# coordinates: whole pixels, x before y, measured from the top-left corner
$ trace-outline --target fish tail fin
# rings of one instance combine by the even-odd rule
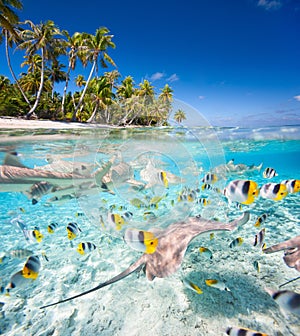
[[[40,307],[40,309],[48,308],[49,307],[62,303],[73,300],[73,299],[86,295],[90,293],[98,290],[104,287],[114,283],[126,277],[138,269],[145,263],[143,255],[141,258],[137,260],[137,261],[124,271],[107,281],[102,283],[95,287],[71,297]]]

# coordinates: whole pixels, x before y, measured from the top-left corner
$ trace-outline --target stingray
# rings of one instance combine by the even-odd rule
[[[221,175],[230,175],[234,174],[241,175],[247,173],[251,173],[257,171],[258,173],[261,169],[263,164],[257,165],[259,166],[251,165],[250,166],[240,163],[241,164],[236,164],[234,163],[234,159],[232,159],[226,164],[220,165],[212,169],[212,172]]]
[[[263,252],[268,254],[271,253],[284,250],[284,255],[283,259],[287,266],[294,268],[299,272],[300,272],[300,235],[299,235],[288,240],[277,244],[263,250]]]
[[[164,230],[154,229],[152,231],[158,239],[158,244],[154,254],[144,254],[135,262],[124,271],[107,281],[102,283],[91,289],[76,295],[48,305],[44,305],[41,309],[69,301],[98,290],[104,287],[112,284],[124,278],[143,267],[149,281],[152,281],[155,277],[162,278],[168,277],[177,271],[180,267],[189,244],[193,239],[202,233],[212,231],[230,231],[248,222],[250,216],[249,212],[245,212],[242,216],[229,223],[224,223],[212,220],[205,219],[200,216],[190,217],[187,220],[174,223],[169,226]]]
[[[103,178],[109,171],[112,165],[112,161],[110,160],[101,167],[100,167],[90,174],[82,174],[79,170],[67,171],[65,172],[53,170],[53,166],[50,170],[45,170],[45,168],[30,168],[23,165],[19,160],[15,153],[7,153],[4,160],[3,165],[0,165],[0,188],[1,192],[26,192],[33,185],[39,182],[44,181],[48,182],[55,186],[54,190],[56,195],[61,194],[71,193],[71,190],[74,190],[74,181],[79,181],[78,184],[83,189],[90,189],[92,185],[106,189],[108,187],[102,182]]]

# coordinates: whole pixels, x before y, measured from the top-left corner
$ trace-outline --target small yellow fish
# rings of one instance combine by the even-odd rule
[[[258,261],[256,259],[253,263],[253,266],[258,273],[260,272],[260,266]]]
[[[119,231],[125,223],[125,219],[119,214],[113,213],[109,213],[108,216],[108,221],[110,225],[114,228]]]
[[[145,213],[144,211],[143,218],[145,220],[153,220],[157,218],[155,214],[153,213],[155,212],[150,211],[146,211]]]
[[[38,276],[41,265],[39,258],[36,254],[35,256],[30,256],[27,260],[22,270],[22,273],[23,277],[35,280]]]
[[[19,210],[23,213],[25,213],[26,212],[24,208],[22,207],[20,207]]]
[[[218,181],[218,178],[216,174],[211,173],[207,173],[203,178],[201,181],[205,184],[213,184]]]
[[[264,171],[263,173],[263,177],[266,178],[270,179],[271,178],[276,177],[274,176],[278,176],[277,172],[275,171],[276,170],[270,167],[267,167]]]
[[[81,230],[78,225],[78,224],[74,222],[70,222],[70,224],[69,222],[66,229],[68,234],[68,239],[71,240],[75,239],[79,234],[80,234]]]
[[[227,287],[226,286],[224,282],[214,279],[206,279],[205,282],[207,286],[216,288],[220,290],[229,291],[231,290]]]
[[[77,252],[78,252],[82,255],[84,255],[90,252],[95,250],[97,248],[96,245],[90,242],[81,242],[83,243],[79,243],[77,248]]]
[[[203,204],[201,205],[205,206],[211,203],[211,201],[206,198],[198,198],[196,202],[198,204]]]
[[[213,240],[214,238],[214,233],[210,233],[210,240]]]
[[[230,249],[231,248],[242,245],[243,241],[244,241],[243,238],[239,237],[235,239],[229,244]]]
[[[166,187],[164,188],[168,188],[168,185],[169,181],[168,183],[167,173],[163,171],[162,171],[158,173],[158,175],[160,182]]]
[[[204,184],[203,184],[201,188],[203,189],[201,190],[210,190],[214,191],[218,193],[220,192],[220,189],[218,188],[213,187],[211,184],[206,184],[208,183]]]
[[[259,233],[255,235],[255,239],[254,241],[253,246],[262,247],[263,247],[265,235],[265,228],[263,228],[263,229],[259,231]]]
[[[192,290],[198,294],[203,294],[203,291],[194,283],[188,280],[183,280],[184,285],[188,288]]]
[[[260,227],[261,224],[265,222],[268,216],[265,212],[264,214],[263,214],[257,218],[257,220],[255,224],[253,225],[256,227]]]
[[[125,231],[124,238],[125,242],[132,248],[138,251],[139,251],[143,252],[147,254],[152,254],[155,252],[158,245],[158,240],[152,232],[145,231],[132,228],[130,228]]]
[[[209,259],[212,259],[213,257],[211,250],[210,250],[207,248],[202,246],[202,247],[199,248],[199,251],[201,254],[202,255]]]
[[[48,233],[53,234],[55,230],[58,226],[58,223],[54,222],[52,222],[51,224],[50,222],[50,226],[49,224],[47,228]]]

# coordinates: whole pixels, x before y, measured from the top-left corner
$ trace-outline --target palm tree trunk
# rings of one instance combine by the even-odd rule
[[[69,80],[69,76],[71,68],[71,61],[69,61],[68,69],[66,79],[65,85],[63,93],[62,103],[61,110],[63,117],[65,114],[65,103],[67,91]]]
[[[6,56],[9,69],[14,80],[17,85],[17,86],[29,107],[31,107],[31,105],[28,99],[18,81],[12,68],[10,60],[8,44],[8,33],[6,29],[5,32],[5,40]]]
[[[80,106],[81,105],[85,94],[89,83],[92,77],[92,75],[94,71],[96,64],[96,60],[94,60],[93,65],[91,69],[90,73],[85,85],[84,89],[82,93],[79,101],[76,107],[72,117],[72,121],[76,121],[76,115]]]
[[[38,92],[37,93],[36,100],[34,104],[30,110],[26,115],[26,118],[29,119],[36,109],[40,100],[41,94],[43,89],[44,79],[44,50],[45,49],[41,48],[41,54],[42,58],[41,67],[41,80]]]
[[[98,109],[98,105],[100,104],[96,103],[96,105],[92,114],[90,118],[85,122],[90,123],[92,123],[93,122],[96,115]]]

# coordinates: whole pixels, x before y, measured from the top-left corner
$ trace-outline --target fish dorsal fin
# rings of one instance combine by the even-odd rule
[[[7,153],[5,156],[4,160],[3,165],[12,166],[22,168],[28,168],[28,167],[22,164],[17,156],[17,153],[13,152],[15,153]]]

